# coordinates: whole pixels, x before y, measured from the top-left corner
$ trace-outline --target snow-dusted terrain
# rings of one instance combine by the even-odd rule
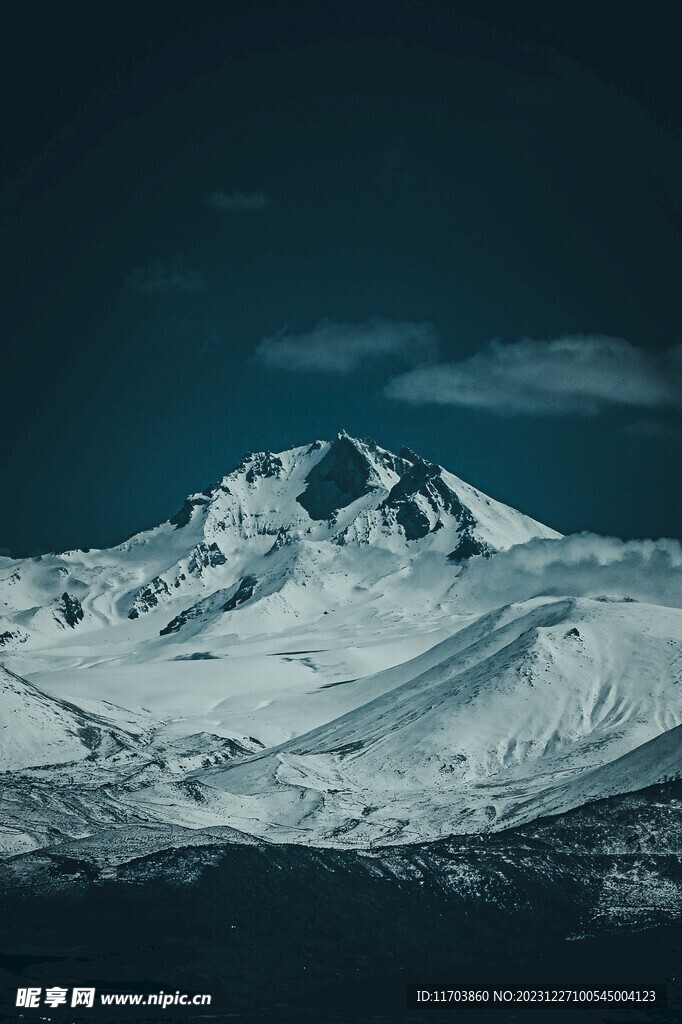
[[[234,807],[252,815],[254,801],[261,803],[260,821],[295,830],[309,831],[323,839],[402,841],[505,828],[551,813],[560,813],[593,799],[680,777],[682,766],[682,642],[682,611],[636,604],[567,599],[534,602],[493,612],[410,662],[364,681],[370,701],[313,731],[250,760],[200,773],[201,780],[234,795]],[[270,837],[278,833],[267,823],[262,832]]]
[[[73,842],[111,851],[113,834],[136,835],[131,851],[173,844],[179,835],[241,837],[329,846],[403,844],[467,833],[496,831],[682,776],[682,555],[676,542],[623,543],[589,536],[565,538],[404,449],[397,455],[342,433],[332,442],[318,442],[281,453],[252,453],[217,484],[190,497],[173,518],[108,550],[81,550],[17,560],[0,557],[0,715],[0,821],[8,854]]]

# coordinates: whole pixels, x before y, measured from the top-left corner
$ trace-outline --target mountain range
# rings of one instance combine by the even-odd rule
[[[342,432],[332,441],[317,441],[279,453],[250,453],[219,482],[190,496],[171,518],[106,550],[83,549],[25,559],[0,558],[0,639],[3,722],[0,731],[0,821],[5,855],[72,848],[106,864],[172,845],[252,841],[361,849],[394,847],[516,828],[593,803],[682,778],[682,611],[668,598],[643,600],[636,578],[629,594],[608,570],[598,538],[579,592],[561,567],[573,540],[494,499],[404,447],[397,454]],[[536,571],[539,551],[551,553],[549,573]]]

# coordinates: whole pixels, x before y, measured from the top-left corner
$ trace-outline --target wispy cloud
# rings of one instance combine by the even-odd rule
[[[254,353],[257,360],[268,367],[295,372],[321,372],[346,375],[362,366],[390,357],[419,361],[433,357],[437,341],[431,324],[389,320],[377,317],[361,323],[341,323],[326,319],[319,321],[310,331],[298,334],[291,334],[284,331],[262,339]]]
[[[186,267],[181,257],[176,257],[170,261],[158,260],[146,267],[133,270],[126,280],[126,287],[132,291],[144,293],[197,292],[207,288],[206,279],[201,271]]]
[[[260,211],[272,204],[270,198],[261,192],[254,192],[246,193],[242,192],[228,193],[221,191],[215,191],[207,198],[207,206],[226,212],[243,211]]]
[[[600,336],[568,336],[547,341],[525,340],[508,344],[494,342],[484,349],[461,361],[417,367],[392,379],[384,389],[387,397],[415,404],[446,404],[479,409],[502,415],[594,415],[604,410],[620,406],[648,409],[682,408],[682,344],[660,353],[647,352],[622,339]]]

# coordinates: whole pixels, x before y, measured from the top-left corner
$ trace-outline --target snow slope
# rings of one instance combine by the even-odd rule
[[[6,772],[37,765],[56,765],[110,753],[133,746],[149,732],[149,723],[142,713],[134,714],[112,705],[90,704],[89,710],[50,696],[35,686],[0,665],[0,705],[2,712],[0,723],[0,771]]]
[[[200,774],[202,782],[231,794],[234,808],[264,821],[263,834],[295,836],[304,830],[318,842],[396,841],[507,827],[545,814],[563,812],[588,800],[627,790],[659,780],[679,770],[679,729],[682,719],[682,611],[628,602],[545,599],[501,609],[484,617],[412,661],[365,681],[369,702],[307,734],[230,768]]]
[[[16,852],[59,841],[89,837],[89,848],[110,846],[112,829],[143,828],[145,849],[169,842],[169,827],[205,832],[217,827],[271,840],[343,847],[406,843],[458,834],[502,829],[681,775],[682,673],[682,610],[618,600],[539,598],[482,615],[418,655],[368,677],[286,693],[263,711],[277,719],[316,719],[323,723],[297,737],[256,753],[257,741],[190,730],[197,718],[163,724],[144,718],[145,729],[123,731],[70,703],[55,701],[15,676],[3,673],[7,691],[15,693],[24,734],[20,751],[6,747],[7,764],[17,770],[6,774],[0,804],[5,850]],[[89,747],[81,741],[95,729],[108,738]],[[123,714],[109,705],[109,716]]]

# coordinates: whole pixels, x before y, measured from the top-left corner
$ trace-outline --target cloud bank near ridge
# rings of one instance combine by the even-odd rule
[[[536,539],[497,553],[491,559],[475,558],[465,565],[453,589],[472,611],[486,611],[502,605],[543,596],[601,597],[630,598],[642,602],[682,608],[682,543],[673,539],[627,541],[588,533],[582,533],[559,539]]]

